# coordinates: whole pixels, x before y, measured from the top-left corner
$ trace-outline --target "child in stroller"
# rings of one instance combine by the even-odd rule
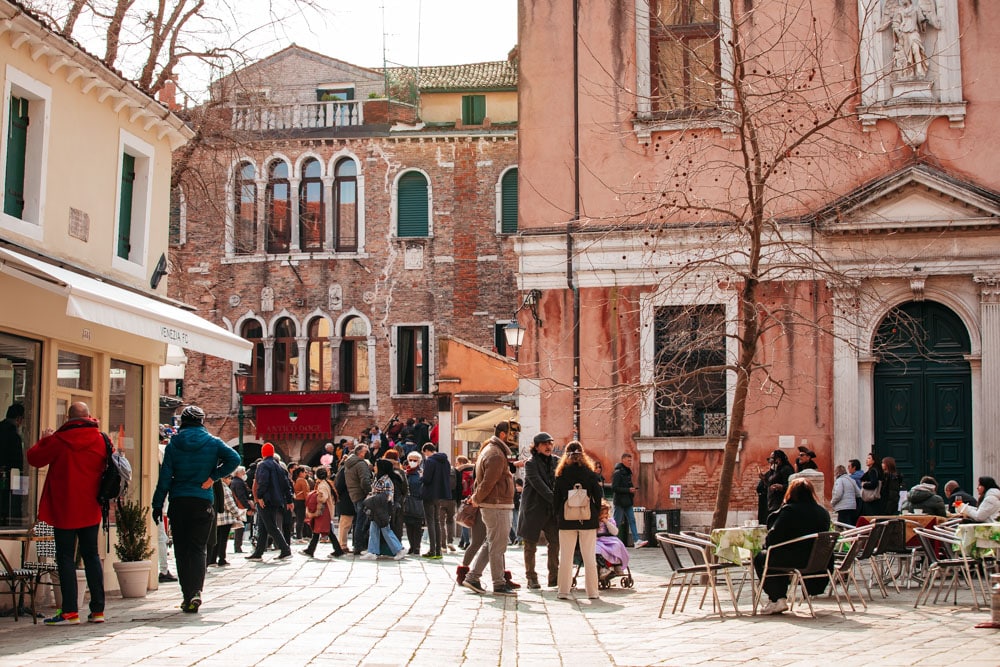
[[[597,534],[596,547],[600,588],[609,588],[614,577],[621,577],[621,585],[626,588],[631,588],[633,582],[629,568],[629,553],[622,541],[617,537],[618,531],[617,525],[611,515],[611,504],[606,500],[602,500]]]

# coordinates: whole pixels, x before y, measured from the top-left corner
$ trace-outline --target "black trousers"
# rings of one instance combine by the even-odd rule
[[[420,555],[421,543],[423,532],[423,523],[421,519],[404,518],[405,529],[409,545],[409,553],[413,555]]]
[[[331,522],[331,526],[328,534],[333,553],[336,557],[342,555],[344,552]],[[320,536],[320,532],[313,532],[309,543],[305,550],[307,552],[311,555],[315,553],[315,550],[319,542]]]
[[[79,539],[79,551],[85,567],[87,582],[91,594],[90,611],[94,613],[104,612],[105,600],[103,570],[98,548],[98,538],[100,523],[92,526],[76,529],[53,528],[58,572],[63,600],[61,613],[78,612],[78,604],[75,553]]]
[[[172,532],[177,573],[184,600],[188,601],[197,593],[201,593],[205,579],[207,560],[207,547],[209,536],[215,533],[216,517],[212,501],[193,497],[170,498],[168,514]]]
[[[279,549],[280,555],[290,554],[291,551],[289,546],[277,524],[278,518],[282,513],[288,511],[281,507],[277,507],[265,506],[258,509],[257,514],[260,521],[262,522],[264,530],[258,535],[256,547],[251,557],[259,558],[263,555],[269,537]]]
[[[221,565],[226,562],[226,554],[231,524],[225,524],[223,525],[217,525],[215,533],[216,537],[214,550],[210,551],[208,555],[208,564],[217,563]]]

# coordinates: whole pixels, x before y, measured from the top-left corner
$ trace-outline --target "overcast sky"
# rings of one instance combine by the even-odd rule
[[[291,17],[281,22],[262,42],[264,55],[294,43],[360,66],[381,67],[385,58],[390,64],[417,65],[438,65],[470,63],[504,59],[517,40],[517,0],[495,0],[491,2],[459,0],[323,0],[319,3],[329,8],[325,14]],[[246,5],[255,6],[255,0],[250,0]],[[386,52],[383,57],[383,33]]]

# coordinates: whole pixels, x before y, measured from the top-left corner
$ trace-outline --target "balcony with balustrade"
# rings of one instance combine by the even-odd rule
[[[335,130],[367,126],[417,122],[417,108],[413,105],[393,100],[379,99],[362,100],[336,100],[302,103],[276,104],[260,104],[231,107],[232,120],[231,125],[233,130],[254,132]]]

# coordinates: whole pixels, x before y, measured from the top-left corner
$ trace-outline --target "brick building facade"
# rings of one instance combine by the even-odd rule
[[[245,428],[246,458],[252,461],[262,441],[271,440],[287,459],[309,462],[318,457],[323,443],[335,437],[354,437],[374,423],[384,427],[392,415],[433,417],[438,414],[436,356],[438,336],[453,336],[490,351],[517,306],[512,232],[516,231],[516,114],[504,118],[502,102],[495,105],[493,119],[463,117],[461,106],[474,107],[468,98],[510,95],[516,85],[515,65],[506,63],[434,68],[438,94],[458,99],[453,121],[426,122],[422,117],[423,94],[412,104],[383,98],[391,83],[386,72],[364,69],[293,46],[216,83],[213,90],[213,116],[228,126],[225,140],[204,142],[193,154],[180,180],[171,253],[171,296],[198,308],[199,314],[256,343],[244,399],[247,417]],[[205,408],[208,428],[233,444],[237,441],[239,400],[233,380],[238,365],[189,353],[183,383],[183,400]]]

